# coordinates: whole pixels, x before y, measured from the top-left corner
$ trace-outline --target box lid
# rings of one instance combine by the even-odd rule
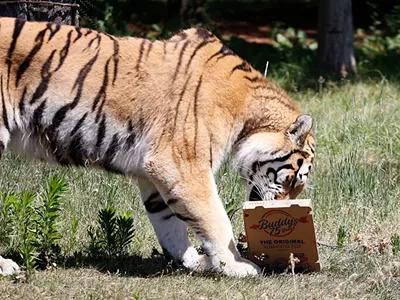
[[[293,205],[297,205],[301,207],[311,207],[312,203],[311,204],[311,199],[295,199],[291,200],[282,200],[262,201],[246,201],[243,206],[243,209],[253,209],[257,207],[271,208],[278,207],[289,207]]]

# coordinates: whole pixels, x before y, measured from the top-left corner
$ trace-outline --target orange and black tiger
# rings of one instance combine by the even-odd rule
[[[270,80],[266,79],[205,29],[188,29],[165,41],[153,41],[137,38],[120,38],[83,28],[35,22],[26,22],[10,18],[0,18],[0,153],[7,149],[64,165],[92,166],[137,178],[144,204],[163,250],[186,267],[197,271],[212,270],[233,276],[253,275],[259,273],[259,268],[241,257],[235,246],[231,225],[217,192],[214,175],[225,158],[231,153],[245,182],[249,199],[264,200],[295,198],[307,183],[314,155],[314,140],[311,134],[312,120],[310,116],[301,114],[287,94]],[[201,239],[205,254],[200,256],[188,240],[187,226]]]

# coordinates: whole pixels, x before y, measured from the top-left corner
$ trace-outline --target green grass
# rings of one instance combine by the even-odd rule
[[[317,140],[317,154],[311,188],[300,197],[313,199],[317,239],[326,244],[335,245],[340,231],[342,248],[334,248],[320,245],[319,251],[322,268],[321,273],[305,274],[278,274],[241,280],[217,276],[200,276],[172,266],[161,256],[153,253],[153,248],[160,249],[140,199],[138,190],[133,180],[101,171],[53,167],[7,154],[1,162],[0,173],[1,192],[11,191],[18,192],[24,189],[40,191],[47,180],[54,175],[62,176],[69,184],[68,194],[65,198],[59,230],[61,250],[65,257],[71,256],[73,252],[83,250],[89,242],[87,230],[90,226],[95,226],[99,209],[112,205],[119,211],[131,211],[134,219],[135,237],[129,251],[130,256],[121,263],[113,262],[93,264],[83,262],[79,267],[72,267],[68,260],[59,262],[57,269],[36,272],[29,283],[15,283],[6,279],[0,280],[0,293],[2,299],[135,299],[324,299],[330,298],[349,299],[396,299],[400,293],[400,253],[389,249],[367,253],[353,239],[362,236],[367,246],[379,245],[380,241],[400,234],[400,95],[399,83],[373,81],[343,82],[337,85],[324,85],[321,94],[309,89],[292,95],[303,112],[311,114],[315,120],[314,133]],[[218,177],[220,195],[231,211],[240,207],[244,196],[244,189],[235,173],[227,166],[223,166]],[[233,216],[235,236],[244,229],[242,216],[239,210]],[[72,234],[71,223],[74,218],[79,220],[75,243],[71,242]]]

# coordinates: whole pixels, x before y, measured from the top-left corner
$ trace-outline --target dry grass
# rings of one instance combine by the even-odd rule
[[[0,292],[3,299],[135,299],[136,294],[142,299],[297,299],[396,299],[400,292],[400,281],[390,277],[379,265],[383,260],[375,258],[361,258],[355,254],[351,255],[342,252],[328,253],[322,252],[326,265],[324,271],[318,274],[296,275],[296,287],[293,286],[292,274],[271,275],[263,278],[256,278],[241,280],[222,277],[201,277],[187,274],[182,271],[177,271],[167,274],[158,274],[154,276],[127,276],[103,273],[93,269],[62,269],[37,273],[31,283],[13,283],[4,280],[0,282]],[[343,264],[340,268],[331,267],[335,264]],[[348,268],[355,268],[354,272],[347,272]],[[346,261],[343,256],[347,257]]]
[[[113,264],[70,268],[61,263],[57,269],[37,272],[30,283],[14,283],[8,279],[0,280],[0,299],[311,299],[398,299],[400,288],[399,254],[394,255],[389,247],[369,254],[354,239],[358,236],[368,237],[365,243],[374,246],[396,234],[400,234],[400,101],[400,87],[396,84],[370,82],[366,83],[347,84],[323,90],[322,96],[311,91],[293,95],[303,111],[312,114],[316,121],[314,132],[317,138],[316,172],[313,176],[312,188],[301,196],[313,199],[315,220],[318,240],[335,245],[340,227],[344,228],[346,235],[344,249],[319,246],[323,272],[311,274],[278,274],[240,280],[217,276],[198,276],[170,266],[166,260],[158,256],[151,255],[153,247],[160,250],[151,226],[147,218],[136,188],[132,180],[98,171],[52,168],[44,164],[33,162],[9,155],[2,160],[0,170],[0,191],[38,190],[51,174],[60,174],[70,183],[69,195],[65,202],[60,230],[62,234],[61,247],[65,256],[71,255],[73,251],[82,250],[88,241],[87,228],[95,223],[98,210],[108,204],[113,204],[117,209],[133,211],[137,232],[131,248],[131,257],[120,264]],[[232,199],[235,207],[240,207],[244,194],[243,188],[229,167],[224,167],[219,174],[219,193],[225,201]],[[71,227],[71,218],[79,218],[76,248],[70,249]],[[235,233],[243,232],[243,222],[240,212],[234,215],[233,221]]]

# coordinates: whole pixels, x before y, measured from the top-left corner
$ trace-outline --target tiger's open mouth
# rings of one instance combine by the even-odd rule
[[[275,196],[275,200],[286,200],[291,199],[289,195],[289,193],[285,193],[287,194],[276,194]]]
[[[261,194],[256,187],[253,187],[249,196],[249,201],[263,201],[263,198],[262,200]]]

